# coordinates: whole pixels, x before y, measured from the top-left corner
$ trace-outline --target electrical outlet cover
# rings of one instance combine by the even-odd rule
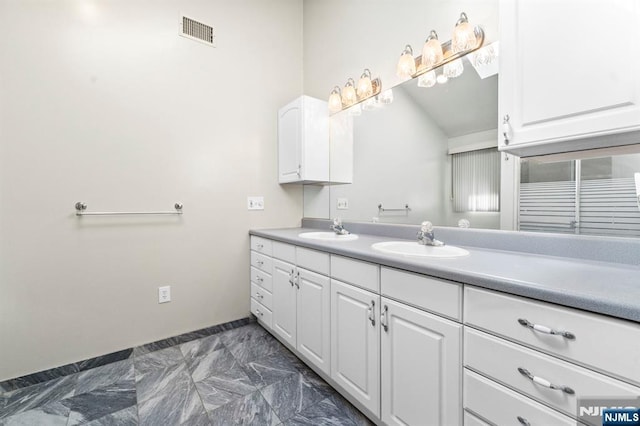
[[[166,303],[171,301],[171,291],[170,286],[164,286],[158,288],[158,303]]]

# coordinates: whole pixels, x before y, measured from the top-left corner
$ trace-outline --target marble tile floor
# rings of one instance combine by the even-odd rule
[[[0,426],[19,425],[39,426],[104,425],[202,426],[215,425],[372,425],[370,421],[268,333],[256,323],[251,324],[188,342],[153,350],[147,346],[134,349],[130,358],[59,378],[10,391],[0,393]]]

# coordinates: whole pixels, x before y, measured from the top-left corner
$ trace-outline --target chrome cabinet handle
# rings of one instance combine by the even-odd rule
[[[261,283],[265,280],[261,277],[259,276],[255,279],[259,282]]]
[[[368,318],[371,323],[372,326],[375,326],[375,318],[374,313],[375,307],[375,303],[372,299],[370,306],[368,308]]]
[[[503,118],[503,129],[504,145],[508,145],[510,141],[509,135],[511,130],[509,121],[510,117],[507,113]]]
[[[299,164],[297,168],[297,169],[296,173],[298,177],[301,177],[301,165]]]
[[[296,275],[296,277],[294,281],[294,283],[297,289],[299,290],[300,286],[299,285],[300,275],[299,270]]]
[[[264,265],[264,261],[258,260],[257,263],[259,266],[263,266]]]
[[[257,244],[257,248],[260,250],[264,248],[264,245],[262,244]]]
[[[260,316],[261,317],[265,316],[264,315],[264,313],[262,313],[259,309],[256,309],[256,314]]]
[[[555,385],[547,380],[543,378],[534,375],[530,373],[526,368],[518,367],[518,372],[540,386],[546,387],[550,389],[556,390],[560,390],[566,393],[572,395],[576,392],[571,388],[567,386],[561,385]]]
[[[530,426],[530,422],[525,418],[520,416],[517,416],[517,419],[520,424],[524,426]]]
[[[289,275],[289,282],[293,288],[294,285],[293,281],[294,275],[294,270],[292,269]]]
[[[258,292],[256,294],[256,298],[263,299],[264,296]]]
[[[546,334],[554,335],[558,335],[570,340],[574,340],[576,336],[572,333],[567,331],[563,331],[555,330],[546,326],[541,325],[532,323],[526,319],[521,318],[517,320],[521,325],[529,328],[535,331],[540,332]]]
[[[385,332],[388,332],[388,306],[386,305],[385,304],[381,312],[380,321],[383,328]]]

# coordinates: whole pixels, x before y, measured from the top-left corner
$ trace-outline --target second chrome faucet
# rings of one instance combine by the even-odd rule
[[[437,246],[444,246],[445,244],[441,241],[435,239],[433,227],[432,223],[428,221],[422,222],[420,231],[417,232],[418,243],[422,245]]]

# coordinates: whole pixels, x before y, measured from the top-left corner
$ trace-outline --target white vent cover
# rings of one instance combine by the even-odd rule
[[[181,15],[181,20],[179,34],[184,37],[204,43],[215,48],[215,34],[213,26],[205,24],[188,17]]]

